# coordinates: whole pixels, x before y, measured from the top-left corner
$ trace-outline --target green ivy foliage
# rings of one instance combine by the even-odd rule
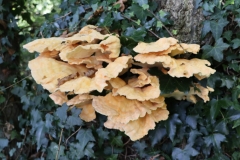
[[[133,142],[120,131],[105,129],[103,123],[107,120],[103,115],[97,115],[96,121],[89,123],[83,122],[78,116],[81,110],[76,108],[69,109],[67,105],[57,106],[48,98],[48,93],[30,78],[25,79],[8,90],[4,90],[0,92],[0,104],[8,104],[6,96],[7,92],[18,98],[18,106],[21,107],[21,112],[18,116],[18,122],[10,133],[10,138],[0,137],[0,158],[25,159],[33,158],[38,160],[47,159],[106,159],[110,160],[119,159],[161,159],[186,160],[190,159],[227,160],[240,160],[240,111],[239,96],[240,92],[239,75],[240,68],[239,64],[240,32],[240,0],[227,0],[223,1],[215,0],[197,0],[198,6],[202,8],[206,19],[203,23],[202,34],[202,51],[196,57],[209,60],[216,73],[206,80],[199,81],[202,85],[212,87],[215,91],[210,94],[210,101],[206,103],[199,101],[195,104],[170,98],[165,99],[170,113],[168,120],[158,123],[155,129],[150,131],[148,135],[139,141]],[[116,0],[101,1],[95,0],[63,0],[57,9],[53,9],[51,13],[43,15],[41,27],[35,27],[36,22],[30,20],[31,12],[26,11],[24,19],[31,25],[29,30],[24,30],[25,40],[23,44],[37,38],[59,36],[76,31],[88,24],[97,25],[104,28],[110,32],[115,32],[119,34],[122,46],[121,53],[135,55],[133,48],[139,41],[150,42],[154,41],[161,37],[169,37],[170,35],[164,28],[175,24],[170,18],[170,14],[158,9],[157,1],[137,0],[128,0],[125,4],[125,10],[121,12],[121,4],[115,4]],[[149,72],[161,78],[161,93],[169,93],[177,88],[181,91],[188,91],[193,79],[181,78],[177,80],[169,76],[158,73],[153,67]],[[0,9],[7,13],[14,12],[8,16],[8,32],[1,32],[1,46],[11,46],[11,40],[15,39],[10,35],[20,28],[14,23],[19,12],[7,10],[12,7],[0,0],[4,7]],[[26,59],[20,59],[20,63],[23,67],[18,68],[19,74],[13,76],[27,75],[28,70],[23,69],[26,65]],[[19,51],[16,57],[27,57],[27,51]],[[4,61],[0,56],[0,65],[9,65]],[[0,84],[0,89],[4,89],[7,85]],[[1,127],[4,122],[1,118]],[[8,54],[6,48],[4,54]]]

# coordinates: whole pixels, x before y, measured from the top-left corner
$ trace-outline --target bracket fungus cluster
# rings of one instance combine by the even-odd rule
[[[30,52],[40,52],[39,56],[29,62],[29,66],[32,76],[38,84],[40,84],[51,93],[49,96],[56,104],[61,105],[65,103],[69,106],[75,106],[83,109],[79,117],[85,121],[90,122],[96,118],[95,111],[108,117],[104,125],[108,128],[117,129],[124,132],[133,140],[137,140],[145,136],[150,129],[154,129],[157,122],[167,119],[169,114],[165,102],[165,97],[174,97],[179,100],[186,99],[196,104],[196,95],[204,100],[204,102],[209,101],[208,92],[213,89],[203,87],[199,84],[195,84],[195,87],[191,87],[189,93],[184,93],[177,90],[169,94],[161,95],[160,87],[161,79],[147,72],[150,67],[158,67],[159,71],[174,77],[189,77],[194,76],[199,80],[208,77],[216,71],[207,66],[211,65],[207,60],[193,59],[189,60],[175,58],[176,55],[183,54],[187,51],[196,54],[200,50],[199,45],[193,44],[179,44],[177,40],[173,38],[162,38],[155,42],[149,43],[140,42],[133,50],[139,54],[133,58],[132,55],[120,54],[121,43],[118,36],[111,34],[102,34],[100,29],[96,26],[88,25],[83,28],[77,33],[71,37],[57,37],[38,39],[31,42],[23,46]],[[100,93],[106,93],[105,96],[93,95],[94,90]],[[142,67],[136,67],[136,63]]]

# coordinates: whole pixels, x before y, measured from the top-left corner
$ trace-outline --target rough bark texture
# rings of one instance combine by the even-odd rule
[[[177,34],[175,37],[182,42],[189,43],[200,43],[200,39],[201,33],[202,23],[204,19],[201,8],[198,8],[198,5],[197,0],[159,0],[159,9],[161,9],[170,13],[171,14],[171,18],[174,22],[174,26],[170,27],[170,31],[175,30],[177,30]]]

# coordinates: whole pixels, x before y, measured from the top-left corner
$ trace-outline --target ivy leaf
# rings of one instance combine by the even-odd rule
[[[68,154],[68,158],[71,159],[82,159],[80,158],[84,157],[84,152],[83,154],[84,150],[81,148],[81,144],[79,143],[70,143],[70,145],[68,146],[70,146]]]
[[[193,148],[192,147],[190,144],[187,144],[183,150],[179,148],[173,148],[173,150],[172,155],[173,159],[180,160],[190,160],[191,155],[192,156],[195,156],[199,154],[199,152]]]
[[[76,124],[78,126],[82,125],[83,122],[82,121],[79,117],[69,116],[67,119],[66,124],[69,125],[70,128],[75,126]]]
[[[217,132],[223,134],[228,135],[229,133],[226,122],[223,120],[221,121],[217,124],[216,124],[214,128],[214,132]]]
[[[132,4],[132,6],[130,8],[131,11],[133,11],[135,16],[143,23],[145,23],[145,22],[147,18],[148,15],[149,17],[149,12],[143,9],[143,8],[136,4]]]
[[[166,133],[166,128],[161,128],[159,127],[155,129],[150,131],[149,133],[149,137],[151,141],[151,145],[152,147],[162,140],[163,137],[166,136],[167,132]]]
[[[107,14],[104,12],[99,19],[98,25],[101,27],[108,27],[112,25],[113,18],[112,17],[111,13],[107,13]]]
[[[73,107],[71,110],[72,116],[80,118],[79,117],[79,113],[80,115],[81,111],[79,108]]]
[[[222,134],[218,133],[214,133],[209,135],[205,137],[204,136],[204,141],[206,144],[208,148],[211,144],[215,147],[219,149],[221,149],[220,143],[226,140],[226,137]]]
[[[191,130],[190,134],[189,132],[189,137],[187,141],[188,143],[193,145],[194,144],[197,137],[201,135],[202,135],[202,133],[196,130]]]
[[[192,129],[196,129],[197,125],[197,122],[198,116],[194,115],[188,115],[186,118],[186,122]]]
[[[47,113],[45,117],[45,126],[48,130],[49,129],[53,127],[52,125],[53,117],[51,114]]]
[[[76,137],[78,139],[80,146],[81,149],[83,150],[87,144],[87,143],[91,141],[95,141],[94,136],[93,138],[92,131],[89,129],[81,129],[78,133]]]
[[[215,99],[212,99],[210,103],[211,105],[210,114],[212,119],[215,119],[218,115],[222,106],[222,103],[219,101]]]
[[[137,3],[141,6],[145,4],[148,4],[148,0],[135,0],[133,1]]]
[[[7,147],[9,142],[8,139],[0,138],[0,152],[3,148]]]
[[[94,153],[93,149],[94,143],[90,142],[89,142],[84,150],[84,154],[89,157],[94,157]]]
[[[240,45],[240,39],[236,38],[232,40],[233,44],[233,49],[235,49],[239,47]]]
[[[57,117],[59,118],[61,122],[65,122],[67,118],[67,112],[68,106],[65,104],[64,104],[59,108],[58,108],[56,112],[55,112]]]
[[[37,127],[36,134],[35,132],[35,136],[37,143],[37,151],[39,150],[42,145],[47,146],[48,142],[48,140],[45,136],[46,132],[46,127],[45,129],[44,123],[41,123],[41,125]]]
[[[239,119],[235,121],[234,122],[234,123],[232,128],[236,128],[240,126],[240,119]]]
[[[237,25],[240,26],[240,18],[235,18],[234,21],[235,21],[239,24]]]
[[[136,142],[132,145],[134,149],[135,148],[138,152],[140,157],[143,158],[147,156],[146,152],[144,150],[148,147],[146,143],[145,142],[145,141],[142,142],[138,141]]]
[[[206,11],[214,12],[214,10],[213,10],[215,6],[212,2],[204,2],[203,5],[203,9]]]
[[[1,95],[0,96],[0,104],[4,102],[5,102],[5,97]]]
[[[121,14],[122,13],[116,11],[112,13],[114,14],[113,15],[114,21],[118,21],[124,19]]]
[[[222,87],[226,86],[228,89],[232,88],[235,82],[236,81],[232,80],[232,77],[229,77],[225,76],[220,80],[222,80],[222,84],[221,87]]]
[[[175,115],[170,116],[166,122],[167,126],[166,125],[168,135],[172,142],[173,140],[174,142],[174,139],[176,132],[177,125],[182,123],[180,119],[178,118],[178,114],[173,114]]]
[[[111,140],[111,144],[115,146],[122,147],[123,145],[122,136],[118,135],[120,136],[114,136]]]
[[[142,41],[144,40],[144,36],[145,37],[147,32],[146,31],[143,27],[136,29],[132,27],[128,27],[125,32],[125,35],[131,38],[135,41],[137,42]]]
[[[64,155],[64,153],[65,147],[61,145],[60,144],[60,148],[59,150],[59,145],[57,143],[53,142],[52,141],[48,149],[48,153],[47,157],[49,158],[54,157],[54,159],[56,155],[58,152],[58,157],[62,157],[60,156]]]
[[[221,37],[223,30],[224,27],[229,23],[227,19],[226,18],[222,18],[217,21],[219,22],[214,21],[210,21],[211,33],[212,31],[213,36],[215,39],[216,40],[217,40]]]
[[[144,25],[144,27],[147,29],[149,29],[154,26],[152,25],[157,21],[155,20],[157,19],[153,18],[151,20],[146,22]]]
[[[101,127],[96,130],[98,135],[100,138],[106,140],[104,139],[109,139],[109,132],[108,131],[104,131],[102,127]]]
[[[227,116],[228,114],[228,119],[231,121],[239,120],[240,118],[240,111],[231,109],[230,111],[229,109]]]
[[[229,41],[231,41],[232,35],[233,34],[232,31],[225,31],[223,35],[223,37]]]
[[[207,33],[211,31],[210,22],[211,21],[207,20],[203,22],[203,26],[202,31],[201,38],[204,38],[207,34]]]
[[[224,43],[222,38],[221,38],[219,39],[218,39],[213,47],[209,45],[204,45],[203,48],[203,54],[202,59],[207,59],[205,58],[213,57],[213,59],[219,62],[221,62],[223,59],[223,50],[227,49],[229,46],[228,44]]]
[[[163,74],[162,72],[157,69],[159,68],[154,67],[152,68],[150,68],[149,73],[158,77],[160,81],[160,86],[161,94],[166,94],[171,93],[177,89],[180,91],[185,92],[185,93],[189,91],[191,86],[192,80],[191,78],[178,78],[172,77],[168,75]]]
[[[31,125],[33,126],[37,126],[38,124],[38,123],[42,122],[42,112],[41,112],[38,110],[35,109],[31,111],[31,118],[32,116],[31,121]]]
[[[239,151],[235,151],[232,155],[232,160],[239,160],[240,158],[240,152]]]

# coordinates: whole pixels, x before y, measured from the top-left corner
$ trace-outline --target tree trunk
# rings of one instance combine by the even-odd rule
[[[201,8],[199,8],[199,0],[160,0],[159,3],[159,9],[161,9],[170,13],[171,14],[171,18],[174,22],[173,26],[169,28],[171,32],[172,31],[175,30],[177,31],[177,35],[174,37],[177,38],[180,42],[189,43],[200,43],[201,33],[202,23],[204,19]]]

